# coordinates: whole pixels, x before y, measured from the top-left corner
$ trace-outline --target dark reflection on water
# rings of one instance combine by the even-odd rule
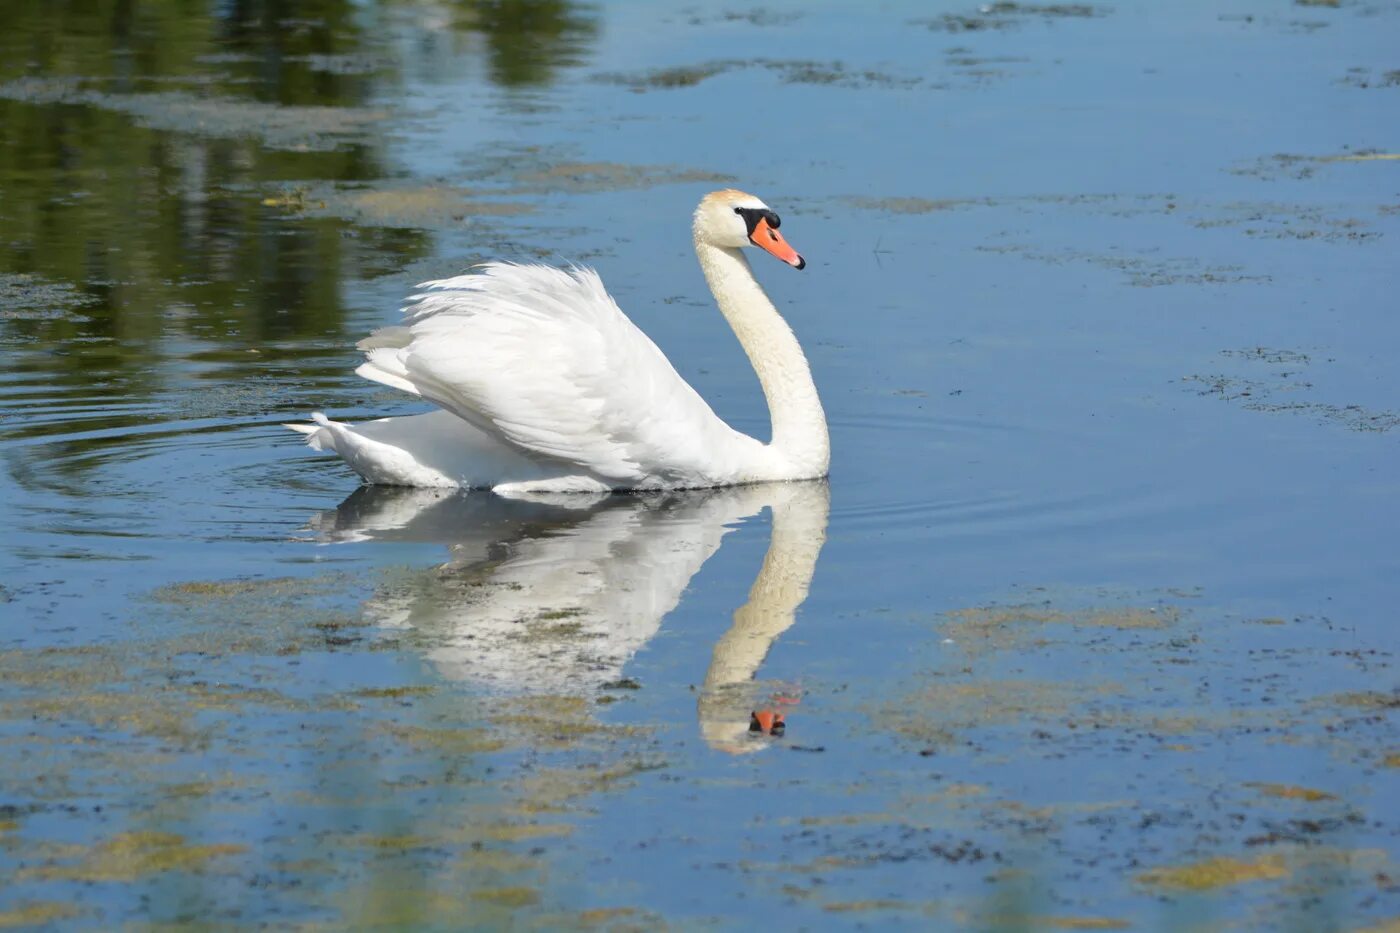
[[[43,281],[77,284],[83,296],[81,321],[35,314],[11,325],[24,336],[52,343],[91,337],[118,338],[144,345],[171,331],[209,340],[233,339],[242,342],[337,332],[344,318],[344,280],[387,254],[401,264],[427,254],[427,234],[411,230],[360,230],[335,219],[292,218],[263,202],[265,184],[283,179],[357,181],[383,178],[393,170],[382,162],[379,114],[366,119],[362,130],[332,145],[299,152],[261,145],[256,124],[221,138],[219,101],[354,109],[368,106],[376,84],[403,66],[389,43],[366,24],[392,12],[346,3],[239,2],[209,6],[173,3],[60,5],[0,4],[0,84],[36,77],[53,86],[107,96],[72,104],[18,83],[0,99],[0,224],[7,248],[0,252],[0,274],[41,276]],[[573,4],[554,2],[461,3],[452,8],[451,27],[485,40],[493,79],[510,86],[547,83],[554,67],[578,60],[597,26]],[[187,133],[147,128],[124,112],[134,94],[169,90],[209,104],[191,114]]]
[[[328,151],[289,153],[264,148],[253,138],[213,138],[144,128],[114,105],[66,105],[17,93],[0,100],[0,223],[9,242],[0,257],[0,272],[76,284],[87,298],[79,319],[23,320],[12,325],[26,336],[53,345],[91,337],[121,340],[111,361],[148,370],[151,344],[163,336],[182,333],[204,340],[234,339],[244,344],[270,338],[335,333],[344,317],[342,280],[355,269],[355,253],[391,250],[408,260],[426,248],[421,234],[402,232],[376,236],[361,247],[342,222],[315,220],[290,223],[261,203],[260,185],[290,173],[309,178],[360,179],[383,175],[371,137]],[[291,55],[348,53],[365,44],[344,3],[314,9],[316,27],[287,28],[272,7],[258,15],[241,5],[188,9],[186,4],[68,6],[52,17],[46,7],[14,3],[0,46],[3,79],[35,74],[50,82],[69,82],[125,102],[132,91],[153,91],[141,79],[155,75],[199,88],[199,98],[210,101],[207,120],[218,120],[218,101],[252,95],[282,103],[302,101],[335,107],[360,105],[367,92],[344,78],[298,67],[258,67],[258,80],[250,83],[236,70],[246,64],[240,55],[271,63]],[[229,51],[220,33],[237,32],[233,61],[213,53]]]
[[[11,438],[103,431],[103,437],[75,437],[67,446],[77,452],[118,442],[121,431],[186,415],[192,393],[234,396],[224,413],[267,411],[289,403],[265,381],[285,373],[296,383],[326,383],[307,338],[343,345],[352,284],[430,255],[433,236],[429,231],[310,216],[278,200],[279,182],[366,182],[395,174],[384,155],[387,112],[372,105],[376,89],[391,88],[412,49],[393,42],[379,23],[399,10],[327,0],[319,2],[0,4],[0,242],[0,313],[12,379],[0,387],[0,401],[24,420],[0,424]],[[461,36],[480,36],[488,50],[491,77],[504,85],[544,84],[555,66],[577,60],[596,30],[593,19],[568,2],[458,3],[445,24]],[[57,448],[38,457],[46,470],[83,471],[98,461]],[[308,145],[284,138],[286,107],[304,107]],[[11,471],[27,486],[33,475],[10,455]],[[248,380],[262,380],[259,404],[249,406]],[[291,341],[285,354],[272,344]]]
[[[458,0],[453,5],[455,26],[481,35],[489,48],[491,78],[503,86],[514,87],[548,84],[561,66],[580,64],[598,29],[596,19],[582,5],[564,0]]]

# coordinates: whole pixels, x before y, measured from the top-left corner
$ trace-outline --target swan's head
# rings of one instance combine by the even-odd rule
[[[778,231],[780,220],[777,214],[755,196],[732,188],[710,193],[700,203],[694,216],[694,230],[697,241],[716,246],[735,248],[757,246],[799,270],[805,268],[805,261],[786,241]]]

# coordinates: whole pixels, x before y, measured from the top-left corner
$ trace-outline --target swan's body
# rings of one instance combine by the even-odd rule
[[[754,366],[770,408],[774,432],[768,445],[728,427],[678,374],[660,350],[622,313],[591,269],[491,263],[475,274],[425,283],[405,308],[406,326],[386,328],[359,344],[368,358],[356,371],[365,378],[417,395],[439,406],[437,412],[352,425],[313,415],[314,425],[293,425],[314,449],[335,451],[369,483],[412,486],[491,488],[503,493],[545,490],[579,492],[710,487],[826,476],[830,446],[823,412],[806,360],[794,336],[755,279],[739,247],[757,244],[797,268],[806,264],[777,233],[778,219],[760,200],[736,191],[721,191],[702,199],[694,220],[695,249],[710,289]]]

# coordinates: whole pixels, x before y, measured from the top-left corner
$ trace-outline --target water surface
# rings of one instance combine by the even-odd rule
[[[1070,5],[766,4],[463,2],[0,5],[0,523],[0,926],[214,925],[584,928],[865,926],[966,929],[1370,929],[1400,916],[1394,605],[1400,597],[1400,388],[1394,246],[1400,234],[1400,9],[1394,2]],[[733,183],[763,196],[810,265],[802,274],[760,260],[757,272],[807,348],[833,429],[830,483],[652,496],[529,500],[360,487],[346,467],[307,452],[281,424],[315,409],[351,420],[420,410],[411,400],[353,377],[355,339],[387,323],[412,285],[490,258],[587,262],[723,418],[761,436],[768,426],[754,376],[707,296],[688,243],[688,214],[704,192]],[[753,710],[782,712],[783,737],[750,735]]]

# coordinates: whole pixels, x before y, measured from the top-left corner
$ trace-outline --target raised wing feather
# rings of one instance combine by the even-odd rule
[[[759,443],[730,429],[677,373],[656,345],[624,316],[592,269],[491,263],[475,274],[425,283],[404,309],[407,328],[367,342],[367,361],[358,371],[365,377],[421,395],[528,454],[571,464],[619,484],[657,483],[676,484],[728,481],[743,448]]]

